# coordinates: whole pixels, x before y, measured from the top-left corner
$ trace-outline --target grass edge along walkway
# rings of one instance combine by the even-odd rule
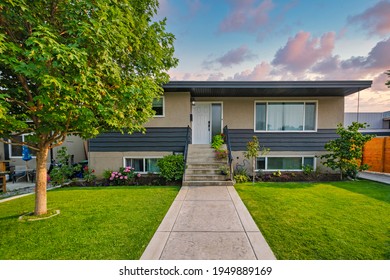
[[[363,180],[359,181],[333,182],[327,183],[260,183],[253,185],[249,183],[235,185],[236,189],[244,203],[278,259],[322,259],[326,260],[349,259],[361,259],[365,260],[378,259],[390,259],[390,187],[384,184]]]
[[[179,191],[179,187],[134,186],[126,187],[71,188],[65,188],[54,190],[48,192],[48,209],[61,209],[61,214],[50,219],[31,222],[21,222],[17,220],[19,216],[34,209],[34,196],[28,196],[5,202],[0,204],[0,259],[7,260],[11,259],[28,260],[34,259],[77,260],[85,259],[94,260],[139,259]]]

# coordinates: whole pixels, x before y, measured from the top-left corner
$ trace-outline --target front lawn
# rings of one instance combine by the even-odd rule
[[[18,222],[19,215],[34,210],[34,199],[33,195],[6,202],[0,204],[0,259],[61,259],[74,260],[87,259],[92,260],[139,259],[177,194],[180,187],[132,187],[68,188],[48,191],[48,209],[60,209],[61,215],[45,220],[30,222]]]
[[[384,184],[367,181],[356,181],[352,182],[312,183],[258,183],[253,186],[251,183],[237,184],[236,189],[278,259],[323,259],[327,260],[342,259],[361,259],[365,260],[378,259],[390,259],[390,186]]]

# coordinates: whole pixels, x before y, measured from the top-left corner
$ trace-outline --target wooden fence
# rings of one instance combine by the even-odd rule
[[[366,143],[364,148],[363,159],[363,163],[370,165],[369,171],[381,172],[390,173],[390,137],[377,137]]]

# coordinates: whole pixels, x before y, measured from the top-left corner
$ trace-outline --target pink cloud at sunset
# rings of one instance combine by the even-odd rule
[[[269,17],[268,13],[275,6],[271,0],[265,0],[260,3],[254,0],[228,0],[230,6],[231,4],[231,13],[227,15],[225,19],[220,23],[219,30],[221,32],[248,31],[252,32],[264,24],[268,23]]]
[[[380,1],[372,7],[366,10],[360,14],[350,17],[348,20],[350,24],[360,24],[364,29],[368,30],[369,34],[374,35],[372,34],[387,35],[390,33],[390,2],[386,1]]]

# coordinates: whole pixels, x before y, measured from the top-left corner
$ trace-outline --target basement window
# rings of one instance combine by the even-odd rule
[[[135,172],[144,173],[159,173],[160,171],[157,162],[160,158],[152,158],[146,157],[148,158],[125,158],[124,161],[124,167],[133,167]]]

